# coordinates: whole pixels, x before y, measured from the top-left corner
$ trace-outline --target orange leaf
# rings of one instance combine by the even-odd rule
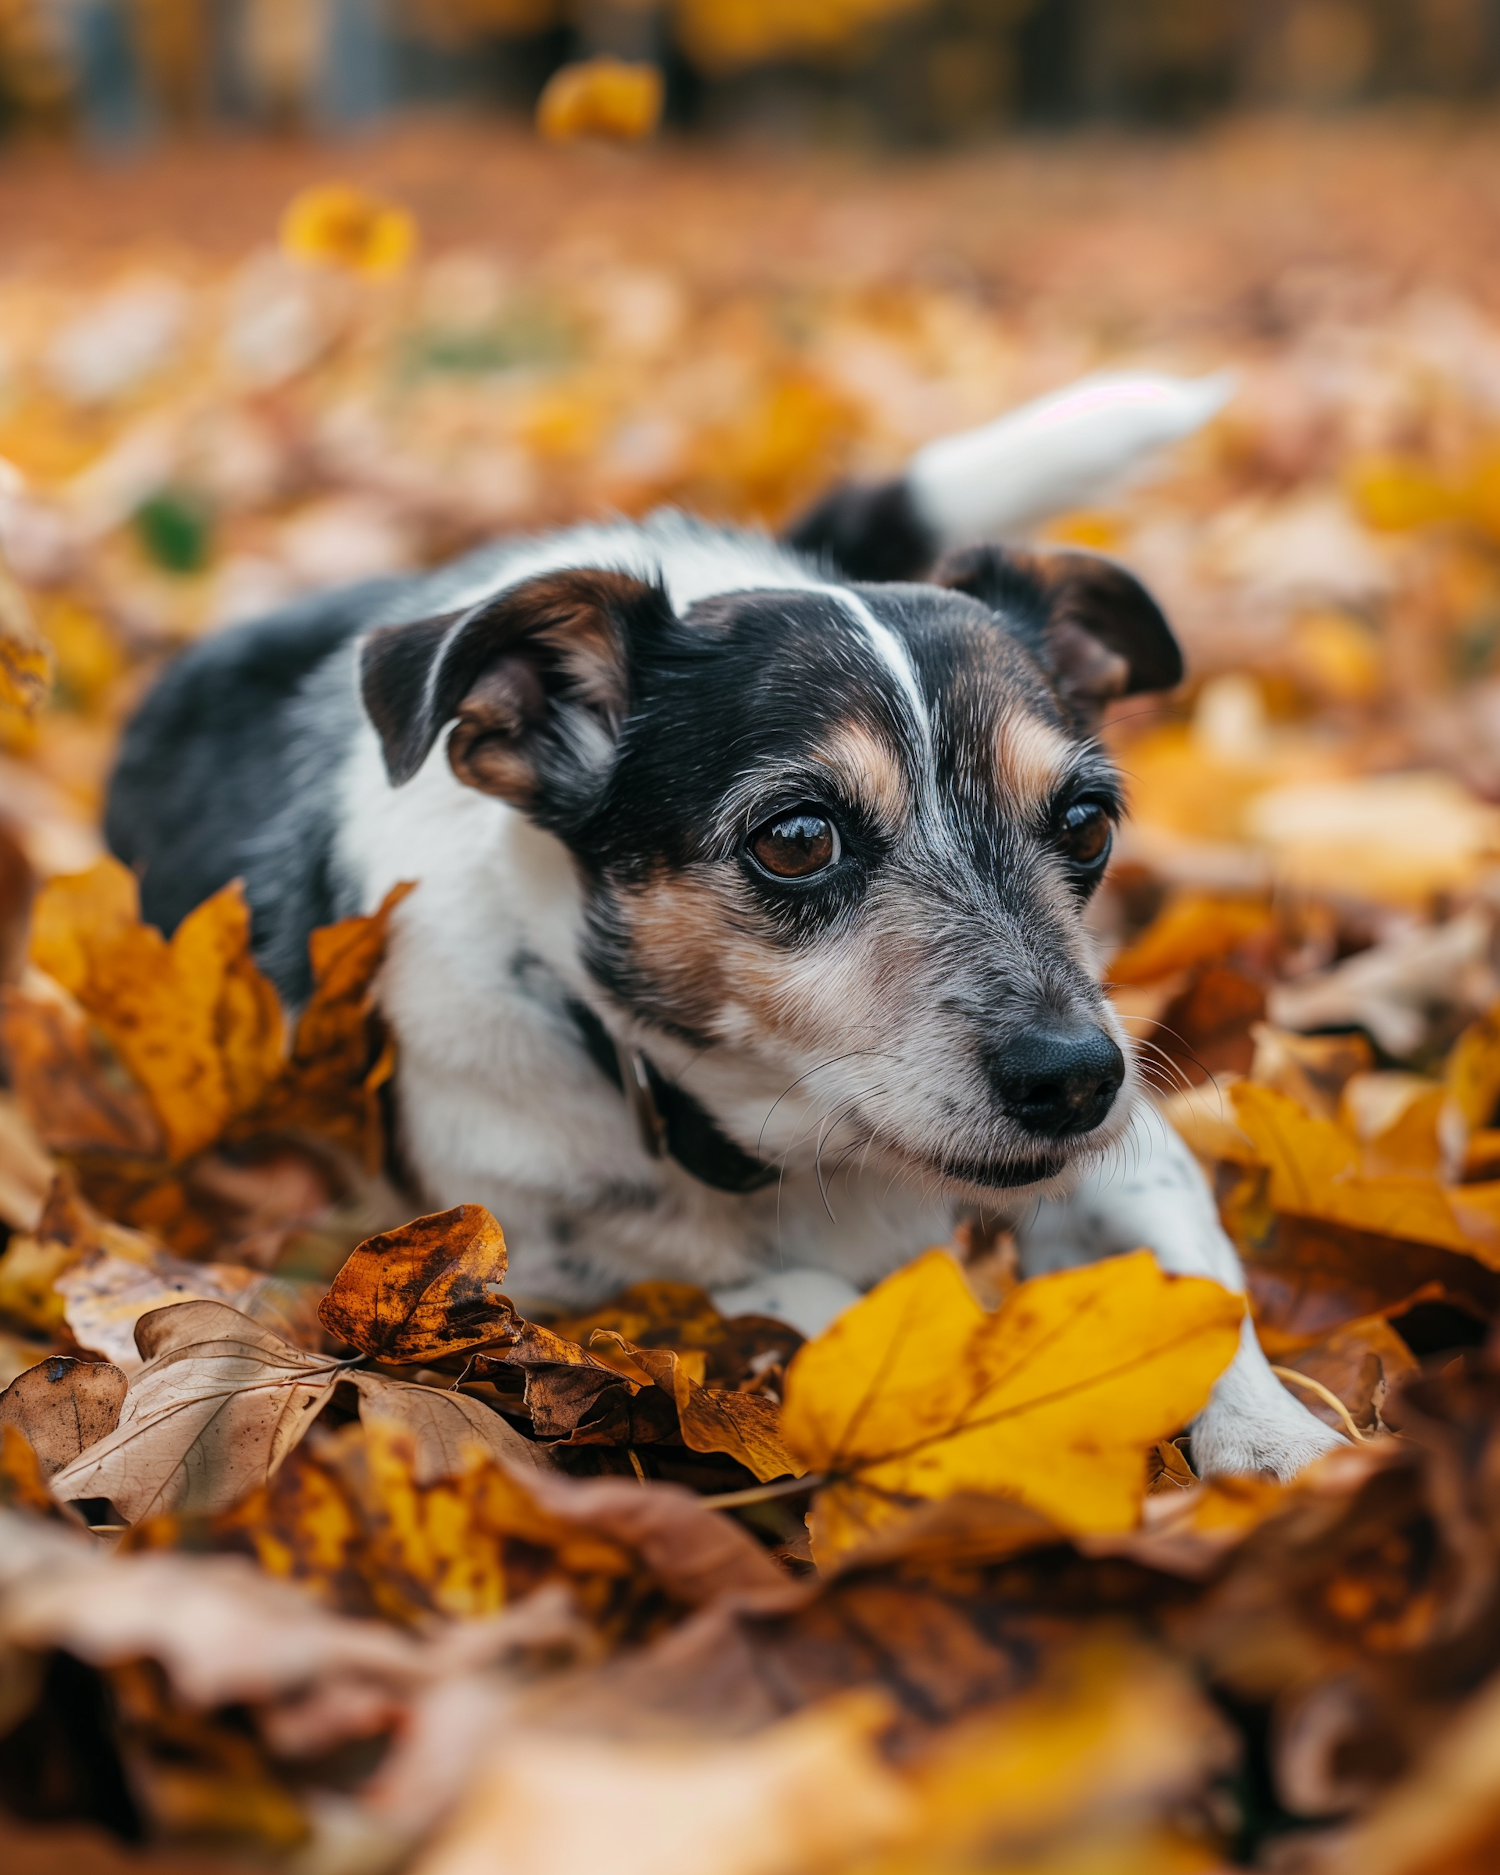
[[[1272,922],[1270,909],[1263,901],[1227,898],[1204,893],[1186,893],[1164,909],[1134,943],[1121,950],[1110,963],[1107,974],[1111,983],[1135,985],[1153,982],[1198,964],[1226,957],[1247,940],[1267,930]]]
[[[342,1267],[318,1313],[328,1330],[373,1358],[401,1364],[433,1359],[490,1343],[516,1319],[510,1305],[497,1291],[508,1264],[503,1234],[488,1210],[473,1204],[420,1218],[361,1243]]]
[[[85,873],[50,881],[39,896],[33,924],[32,959],[78,1000],[147,1095],[161,1122],[172,1159],[184,1159],[216,1139],[230,1120],[258,1099],[280,1068],[283,1043],[282,1015],[275,990],[249,957],[250,915],[239,883],[231,883],[190,913],[170,940],[139,919],[137,881],[121,863],[107,858]]]
[[[662,110],[664,92],[661,72],[655,65],[600,57],[563,66],[549,79],[538,100],[536,118],[539,133],[552,141],[566,141],[589,136],[630,142],[647,137],[656,129]]]

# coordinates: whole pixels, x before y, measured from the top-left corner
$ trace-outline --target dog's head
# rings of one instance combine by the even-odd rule
[[[1181,657],[1158,608],[1134,579],[1107,561],[1071,554],[1027,559],[986,547],[940,565],[931,583],[732,591],[675,614],[662,588],[619,571],[568,568],[529,579],[462,614],[374,631],[363,646],[363,694],[396,784],[414,776],[449,723],[447,758],[460,782],[509,802],[568,846],[587,908],[580,955],[601,1011],[687,1083],[748,1152],[858,1151],[976,1198],[1050,1183],[1124,1130],[1134,1081],[1127,1043],[1099,987],[1082,914],[1108,859],[1121,788],[1093,730],[1109,697],[1177,682]]]

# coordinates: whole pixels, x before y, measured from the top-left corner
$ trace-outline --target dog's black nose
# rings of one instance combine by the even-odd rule
[[[1057,1137],[1088,1131],[1103,1122],[1122,1084],[1126,1067],[1119,1047],[1100,1027],[1073,1032],[1056,1029],[1035,1029],[998,1048],[992,1062],[992,1075],[1005,1112],[1034,1133]]]

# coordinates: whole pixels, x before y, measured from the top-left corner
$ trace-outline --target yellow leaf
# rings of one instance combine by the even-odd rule
[[[1443,1187],[1426,1178],[1361,1176],[1359,1142],[1338,1124],[1312,1116],[1286,1096],[1270,1088],[1241,1081],[1230,1090],[1240,1126],[1253,1142],[1259,1161],[1270,1169],[1270,1201],[1273,1209],[1476,1255],[1489,1262],[1491,1253],[1476,1243],[1475,1232],[1461,1224]],[[1487,1211],[1487,1187],[1463,1188],[1463,1201],[1479,1212]]]
[[[135,877],[117,861],[107,858],[86,872],[50,881],[38,898],[33,923],[32,958],[82,1005],[151,1102],[174,1160],[184,1159],[217,1139],[230,1119],[253,1104],[279,1072],[283,1054],[283,1022],[275,990],[249,957],[250,915],[239,883],[228,885],[190,913],[170,940],[140,921]]]
[[[835,1555],[913,1502],[969,1491],[1017,1499],[1071,1532],[1109,1532],[1132,1527],[1145,1491],[1147,1449],[1195,1416],[1238,1345],[1244,1302],[1210,1281],[1168,1276],[1145,1251],[1025,1282],[993,1316],[980,1309],[948,1255],[934,1250],[889,1278],[798,1354],[788,1373],[781,1433],[794,1457],[831,1478],[814,1507],[814,1550]]]
[[[1263,901],[1230,898],[1204,893],[1186,893],[1166,907],[1139,938],[1111,961],[1107,975],[1116,984],[1146,984],[1207,961],[1225,957],[1246,940],[1270,928],[1271,911]]]
[[[53,664],[51,652],[37,629],[24,595],[5,567],[0,564],[0,709],[12,710],[29,722],[43,704],[51,684]]]
[[[610,57],[599,57],[562,66],[550,77],[539,98],[536,111],[537,128],[542,136],[557,142],[589,137],[626,141],[642,140],[655,130],[660,119],[664,95],[661,71],[653,64],[623,61]]]
[[[333,266],[374,278],[397,273],[407,264],[416,249],[417,233],[414,219],[401,207],[348,184],[334,182],[309,187],[297,193],[283,214],[280,233],[282,250],[294,259]]]

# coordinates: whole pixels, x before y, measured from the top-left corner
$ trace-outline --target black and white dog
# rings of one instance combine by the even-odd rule
[[[127,732],[109,803],[108,839],[141,876],[145,916],[167,929],[234,875],[246,880],[261,961],[292,1003],[306,995],[308,931],[418,881],[397,915],[379,995],[399,1042],[400,1145],[411,1179],[432,1207],[481,1201],[505,1226],[516,1293],[581,1304],[648,1275],[701,1282],[728,1308],[769,1308],[813,1330],[857,1291],[949,1232],[958,1206],[1013,1216],[1029,1271],[1149,1245],[1168,1269],[1243,1283],[1197,1164],[1138,1092],[1130,1045],[1100,988],[1083,910],[1107,863],[1121,785],[1093,730],[1109,698],[1175,684],[1181,656],[1157,605],[1126,571],[1088,555],[1030,557],[954,539],[1047,500],[1047,476],[1097,458],[1109,410],[1090,420],[1088,395],[1038,440],[1014,420],[927,448],[896,484],[837,492],[782,542],[669,514],[494,545],[440,571],[313,598],[197,645],[169,670]],[[1201,1469],[1292,1472],[1336,1441],[1274,1378],[1250,1328],[1194,1432]]]

